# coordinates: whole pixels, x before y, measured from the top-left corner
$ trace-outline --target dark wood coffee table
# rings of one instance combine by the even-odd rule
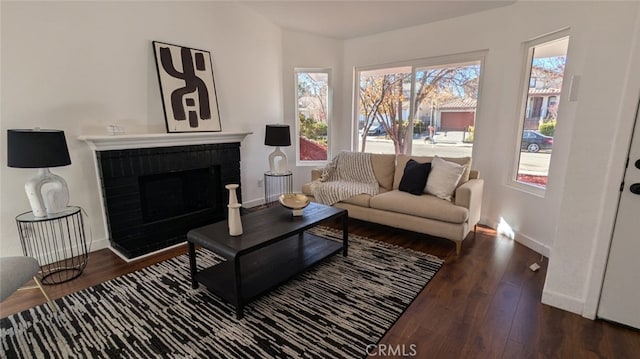
[[[291,211],[280,206],[273,207],[242,215],[243,235],[234,237],[229,235],[227,220],[191,230],[187,235],[192,286],[195,290],[201,282],[212,292],[235,306],[237,319],[243,318],[243,306],[253,299],[268,292],[275,287],[341,250],[345,257],[348,253],[348,214],[346,210],[315,203],[311,203],[304,211],[303,216],[293,217]],[[317,236],[305,231],[327,220],[342,217],[343,231],[342,243]],[[195,250],[196,245],[210,250],[223,257],[226,261],[197,272]]]

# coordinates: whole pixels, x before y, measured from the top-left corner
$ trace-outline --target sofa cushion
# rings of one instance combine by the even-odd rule
[[[437,156],[436,155],[431,163],[432,168],[427,181],[425,191],[426,192],[444,200],[451,201],[453,194],[462,175],[465,170],[465,166],[452,162],[446,161]],[[407,169],[412,161],[411,160],[407,164]]]
[[[370,205],[370,199],[373,197],[367,194],[359,194],[354,196],[353,196],[343,201],[342,202],[351,204],[363,207],[369,207]]]
[[[370,199],[370,206],[373,208],[432,219],[452,223],[463,223],[468,220],[469,214],[468,209],[455,205],[448,201],[443,200],[431,195],[427,195],[415,196],[408,193],[397,190],[393,190],[388,192],[376,195]]]
[[[429,156],[409,156],[401,154],[397,156],[396,160],[396,164],[395,171],[393,178],[393,189],[398,189],[404,170],[405,166],[409,159],[412,159],[420,163],[432,162],[433,157]],[[452,157],[441,157],[442,159],[462,165],[466,167],[464,172],[457,185],[458,187],[469,180],[471,164],[471,157],[462,157],[458,158]]]
[[[375,176],[378,181],[379,185],[387,190],[391,190],[393,186],[395,166],[395,155],[391,154],[372,154],[371,157],[372,168]]]
[[[309,196],[313,196],[313,194],[311,190],[311,182],[309,182],[304,184],[303,184],[301,189],[302,193]]]
[[[370,199],[373,197],[367,194],[359,194],[354,196],[353,196],[341,202],[351,204],[363,207],[370,207]],[[385,193],[389,191],[383,188],[379,188],[379,193]]]
[[[401,191],[410,193],[414,195],[421,195],[424,191],[428,176],[431,169],[431,163],[419,163],[410,159],[407,163],[401,180],[399,186],[399,190]]]

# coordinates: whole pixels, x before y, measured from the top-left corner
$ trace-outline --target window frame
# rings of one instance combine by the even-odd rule
[[[521,91],[519,102],[517,115],[518,123],[514,137],[515,139],[515,146],[512,151],[514,155],[511,169],[508,176],[507,185],[511,187],[529,194],[542,198],[546,195],[549,184],[545,187],[538,186],[534,184],[523,182],[517,180],[520,167],[521,149],[522,139],[525,123],[526,113],[529,101],[530,101],[529,94],[531,74],[533,69],[533,59],[535,47],[566,39],[570,42],[570,30],[566,28],[536,38],[522,43],[523,53],[524,53],[522,67],[523,68],[520,87]],[[566,66],[563,75],[563,82],[560,95],[556,96],[556,103],[563,103],[567,101],[563,95],[566,82],[565,80],[567,75]],[[551,152],[548,170],[547,179],[551,178],[552,164],[554,157]],[[568,58],[569,49],[567,47],[567,57]],[[556,141],[554,135],[554,147]]]
[[[332,141],[332,135],[331,137],[332,128],[331,124],[333,116],[333,99],[332,68],[294,68],[294,111],[295,115],[294,120],[295,124],[294,128],[295,132],[295,152],[296,166],[321,166],[325,165],[331,161],[332,157],[331,145]],[[300,160],[300,126],[299,119],[298,96],[298,73],[323,73],[327,74],[327,160]]]
[[[475,125],[477,126],[478,115],[481,104],[482,85],[484,82],[484,70],[488,50],[478,50],[469,52],[431,57],[373,65],[361,66],[356,66],[353,71],[352,92],[352,107],[351,130],[352,130],[351,151],[359,152],[359,136],[358,132],[359,102],[359,89],[360,73],[364,71],[381,70],[390,68],[407,67],[411,67],[411,91],[412,97],[415,90],[415,81],[417,69],[422,68],[435,67],[451,65],[459,65],[476,62],[480,62],[480,74],[478,78],[478,92],[476,106],[476,110]],[[413,141],[410,141],[408,149],[410,156],[413,151]],[[409,134],[413,133],[413,121],[410,121],[411,126],[408,130]],[[409,101],[412,112],[413,101]]]

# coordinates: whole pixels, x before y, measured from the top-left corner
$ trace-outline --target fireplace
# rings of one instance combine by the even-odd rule
[[[228,197],[224,185],[232,183],[240,183],[240,143],[215,143],[207,144],[96,151],[97,166],[100,175],[105,213],[111,246],[128,259],[134,258],[183,242],[187,232],[191,229],[226,219]],[[241,190],[237,194],[241,198]]]
[[[220,191],[221,186],[220,179],[220,166],[213,166],[202,168],[166,173],[144,175],[138,177],[139,183],[143,221],[149,223],[219,207],[222,202]]]

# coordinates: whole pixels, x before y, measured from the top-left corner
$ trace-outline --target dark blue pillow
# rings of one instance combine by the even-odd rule
[[[419,163],[414,160],[410,159],[407,163],[404,170],[402,178],[399,185],[399,190],[410,193],[414,195],[422,195],[427,181],[428,175],[431,169],[431,163]]]

